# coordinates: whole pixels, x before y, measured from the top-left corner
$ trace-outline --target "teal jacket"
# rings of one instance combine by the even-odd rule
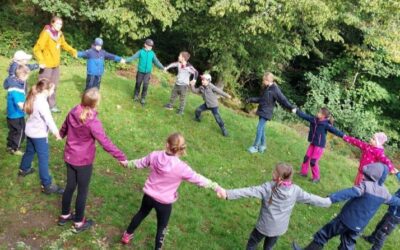
[[[159,69],[164,69],[164,67],[160,62],[156,56],[153,50],[148,50],[142,49],[138,51],[134,54],[134,55],[128,58],[127,58],[126,62],[129,63],[138,58],[139,58],[138,71],[138,72],[143,73],[150,73],[152,72],[153,62]]]

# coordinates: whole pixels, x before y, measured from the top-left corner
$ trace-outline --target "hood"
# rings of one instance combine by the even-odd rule
[[[178,157],[169,155],[164,151],[161,153],[156,155],[158,156],[154,159],[153,164],[154,170],[158,172],[159,173],[165,173],[170,172],[173,168],[174,165],[179,161],[180,161]]]
[[[68,124],[75,128],[86,126],[80,120],[80,116],[83,110],[83,107],[80,105],[78,105],[72,109],[69,114],[67,120],[68,118]],[[92,111],[92,116],[90,117],[86,120],[86,124],[89,123],[94,120],[97,116],[97,111],[93,110]]]
[[[280,185],[279,187],[278,185],[276,189],[273,189],[273,192],[279,199],[284,200],[285,200],[291,197],[293,194],[294,188],[293,190],[292,185],[287,186],[283,185]],[[274,187],[276,184],[276,182],[273,182]]]
[[[21,80],[14,76],[9,76],[4,80],[3,85],[4,89],[13,88],[17,88],[24,89],[25,87],[25,82]]]
[[[388,172],[388,167],[385,165],[381,163],[373,163],[365,166],[363,170],[363,173],[366,179],[367,179],[374,182],[378,182],[379,185],[382,185],[386,179]]]

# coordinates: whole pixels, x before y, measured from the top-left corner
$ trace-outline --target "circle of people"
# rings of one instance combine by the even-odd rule
[[[179,54],[178,61],[164,67],[157,58],[153,50],[154,42],[150,39],[146,40],[143,48],[127,59],[114,55],[102,49],[103,40],[97,37],[89,50],[77,51],[66,42],[62,32],[63,20],[59,17],[53,17],[49,25],[45,26],[32,50],[39,64],[28,64],[33,57],[23,51],[16,52],[9,68],[9,75],[4,82],[4,87],[7,91],[7,122],[8,126],[7,149],[11,154],[22,155],[18,176],[25,177],[35,172],[32,163],[35,153],[38,157],[39,174],[42,190],[46,194],[62,194],[62,207],[58,222],[61,227],[72,221],[74,233],[78,233],[93,227],[94,221],[85,217],[85,207],[96,149],[96,141],[123,166],[129,168],[149,168],[150,172],[143,189],[144,194],[140,208],[121,237],[121,242],[126,245],[132,240],[136,229],[154,207],[157,215],[157,228],[155,240],[155,249],[162,248],[173,204],[178,198],[177,190],[183,180],[202,187],[214,190],[219,198],[230,200],[248,197],[262,199],[261,208],[258,220],[248,239],[246,249],[254,249],[264,239],[264,249],[272,249],[279,237],[287,231],[292,210],[297,202],[328,208],[333,203],[348,200],[337,216],[315,233],[312,242],[303,249],[321,249],[332,238],[340,234],[340,249],[355,249],[356,241],[377,211],[381,204],[389,204],[389,209],[372,234],[363,238],[373,245],[371,249],[381,249],[387,237],[400,222],[400,189],[392,196],[383,184],[389,172],[400,178],[400,174],[383,152],[387,137],[383,132],[375,133],[368,143],[345,134],[333,126],[332,116],[328,108],[321,108],[315,116],[302,112],[289,102],[275,82],[273,73],[264,73],[260,97],[246,99],[247,103],[258,103],[257,115],[259,120],[253,145],[247,149],[249,153],[264,153],[266,149],[265,126],[272,117],[276,103],[291,111],[309,123],[308,140],[310,144],[305,154],[299,175],[306,178],[310,169],[313,183],[317,184],[320,180],[319,162],[324,152],[328,131],[361,150],[360,163],[353,187],[333,193],[324,198],[307,192],[292,182],[293,167],[281,162],[274,167],[271,180],[259,186],[226,190],[216,183],[197,173],[179,158],[186,154],[186,144],[182,133],[173,133],[166,139],[166,149],[152,152],[143,158],[129,161],[123,152],[115,146],[107,136],[97,115],[97,108],[100,98],[99,91],[105,60],[126,63],[139,59],[133,99],[145,106],[148,86],[153,64],[166,71],[177,67],[177,79],[165,108],[172,111],[175,100],[179,97],[178,116],[183,114],[188,91],[203,95],[204,103],[195,110],[195,120],[200,121],[202,111],[211,111],[224,136],[229,136],[218,110],[218,96],[232,97],[213,84],[210,74],[201,75],[201,87],[194,87],[199,73],[189,62],[190,54],[184,51]],[[59,131],[51,114],[61,112],[56,103],[56,92],[60,74],[60,58],[61,48],[73,56],[87,59],[87,70],[86,87],[80,103],[69,112]],[[53,183],[49,171],[49,131],[59,140],[66,138],[64,157],[67,173],[67,183],[64,189]],[[30,71],[39,69],[39,81],[28,90],[27,81]],[[76,187],[77,191],[75,211],[71,211],[71,200]],[[19,149],[26,136],[26,149],[23,153]],[[292,249],[302,249],[297,243],[293,242]],[[25,123],[25,113],[28,117]]]

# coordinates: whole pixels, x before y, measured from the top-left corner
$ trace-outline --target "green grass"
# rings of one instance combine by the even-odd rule
[[[141,157],[154,150],[162,149],[167,135],[175,131],[181,131],[187,139],[188,153],[184,158],[196,171],[216,181],[226,188],[236,188],[260,184],[271,179],[271,173],[275,164],[282,161],[292,164],[298,170],[307,146],[306,138],[290,126],[271,121],[267,126],[268,151],[264,154],[249,155],[245,150],[253,142],[257,118],[244,117],[229,109],[221,107],[221,113],[231,136],[224,138],[210,113],[205,113],[201,123],[193,122],[193,110],[203,102],[199,96],[189,95],[184,117],[161,108],[168,100],[171,87],[167,84],[168,76],[156,70],[155,75],[161,80],[160,86],[150,86],[147,106],[143,108],[132,102],[134,81],[106,72],[101,85],[102,100],[99,110],[101,119],[108,135],[131,159]],[[47,196],[40,193],[39,181],[37,173],[23,179],[16,177],[20,159],[5,152],[7,127],[5,119],[5,91],[1,91],[0,111],[4,118],[0,125],[0,139],[3,143],[0,155],[0,249],[18,248],[79,249],[125,249],[119,242],[120,236],[139,207],[143,195],[141,189],[148,174],[148,170],[127,170],[119,166],[117,162],[99,147],[97,153],[87,206],[86,215],[96,221],[96,228],[78,235],[72,235],[69,226],[59,228],[55,223],[60,210],[61,198],[56,196]],[[179,190],[180,198],[174,205],[164,249],[244,249],[248,236],[256,222],[260,205],[260,200],[248,199],[233,201],[219,201],[213,192],[184,182]],[[351,186],[356,173],[357,162],[335,152],[327,151],[321,161],[322,182],[316,185],[295,176],[294,181],[306,190],[324,196],[334,191]],[[326,209],[299,204],[295,207],[288,232],[279,239],[276,249],[289,249],[291,241],[296,240],[305,245],[315,232],[337,214],[342,204]],[[63,112],[54,116],[59,127],[69,110],[79,102],[85,79],[85,67],[81,65],[61,67],[62,77],[58,92],[58,103]],[[156,225],[155,215],[153,211],[137,230],[132,246],[138,249],[152,249]],[[62,156],[64,143],[50,138],[51,156],[51,172],[56,183],[65,185],[65,170]],[[386,243],[386,249],[397,249],[395,240],[400,236],[398,228]],[[384,205],[365,231],[369,234],[386,210]],[[0,58],[0,78],[4,79],[9,61],[5,58]],[[392,191],[397,190],[397,183],[391,177],[387,184]],[[326,249],[335,249],[339,242],[337,237],[327,245]],[[367,249],[368,245],[359,239],[357,249]],[[117,110],[117,104],[123,108]]]

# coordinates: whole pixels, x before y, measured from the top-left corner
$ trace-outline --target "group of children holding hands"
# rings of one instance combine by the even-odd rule
[[[8,151],[16,155],[23,155],[18,175],[25,177],[33,173],[32,163],[35,153],[38,157],[39,175],[44,194],[62,193],[62,208],[58,223],[61,227],[71,220],[76,233],[89,229],[95,222],[85,217],[85,207],[94,161],[97,142],[125,168],[149,168],[150,172],[144,186],[142,204],[122,236],[121,242],[127,244],[132,240],[136,229],[154,207],[157,215],[157,230],[155,240],[155,249],[162,248],[173,204],[178,198],[178,188],[183,180],[215,191],[220,198],[230,200],[248,197],[261,199],[261,209],[257,223],[248,240],[247,249],[254,249],[264,239],[264,249],[272,249],[280,236],[287,231],[292,211],[297,202],[328,208],[332,203],[348,200],[338,215],[315,234],[313,240],[305,249],[321,249],[330,239],[340,234],[341,244],[338,249],[354,249],[356,240],[383,202],[391,207],[371,235],[363,238],[373,245],[373,249],[381,249],[386,238],[400,222],[400,189],[393,197],[383,184],[389,172],[400,176],[389,159],[385,156],[383,145],[388,140],[384,133],[376,133],[368,143],[349,136],[334,127],[332,116],[327,108],[321,108],[315,116],[304,113],[289,102],[275,82],[273,74],[267,72],[263,78],[261,96],[246,100],[250,103],[258,103],[257,114],[259,118],[255,141],[248,151],[254,153],[266,151],[265,125],[272,117],[277,102],[311,124],[308,139],[310,143],[298,175],[307,177],[310,165],[313,183],[320,182],[319,161],[325,149],[327,132],[332,133],[362,150],[358,173],[353,187],[336,192],[325,198],[308,193],[292,182],[294,169],[286,163],[277,164],[272,174],[272,180],[254,187],[226,190],[211,180],[197,173],[185,162],[180,159],[186,152],[187,145],[182,134],[174,133],[167,138],[165,150],[155,151],[140,159],[129,161],[124,153],[108,138],[98,117],[97,109],[101,96],[99,91],[105,59],[123,63],[139,59],[134,99],[144,105],[153,64],[166,71],[172,68],[178,68],[177,79],[165,108],[172,109],[177,96],[180,102],[177,114],[183,114],[188,91],[202,95],[204,103],[195,110],[195,120],[200,121],[202,111],[211,111],[224,136],[229,135],[218,110],[218,96],[232,98],[212,83],[211,74],[202,74],[200,87],[194,87],[199,72],[188,62],[191,55],[187,52],[181,52],[176,63],[163,67],[152,50],[154,43],[150,38],[145,41],[144,48],[125,60],[102,49],[103,40],[96,38],[91,49],[78,52],[66,43],[61,32],[62,22],[61,18],[53,18],[51,24],[45,27],[34,50],[40,64],[28,64],[32,56],[22,51],[16,52],[9,68],[9,75],[4,82],[4,87],[7,91],[7,121],[9,129],[7,140]],[[59,76],[60,46],[75,56],[87,59],[87,74],[86,87],[79,104],[71,109],[59,131],[52,117],[52,112],[60,112],[55,105],[55,92]],[[65,189],[54,184],[49,173],[49,130],[58,141],[66,138],[64,156],[67,172],[67,183]],[[32,86],[26,96],[29,71],[41,68],[38,82]],[[71,210],[71,200],[77,188],[75,212]],[[26,153],[19,151],[26,134]],[[301,249],[297,243],[293,243],[293,249]],[[56,52],[52,53],[46,52],[46,48]],[[28,117],[25,125],[25,113]]]

